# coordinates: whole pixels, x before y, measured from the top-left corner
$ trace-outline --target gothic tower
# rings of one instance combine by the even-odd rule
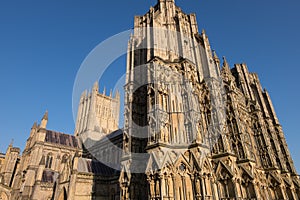
[[[118,90],[113,98],[112,91],[108,97],[105,93],[106,92],[104,88],[103,94],[99,93],[99,86],[97,81],[93,87],[92,92],[88,93],[86,90],[81,96],[78,111],[76,126],[75,135],[80,136],[94,132],[98,134],[106,135],[114,131],[118,130],[119,123],[120,95]]]
[[[127,68],[125,91],[125,120],[124,125],[122,169],[120,178],[121,196],[122,200],[133,199],[183,199],[187,200],[198,199],[299,199],[299,179],[297,175],[281,128],[268,93],[262,89],[257,74],[249,73],[246,64],[235,65],[232,70],[224,56],[222,67],[216,52],[212,51],[208,38],[204,30],[199,33],[195,14],[185,14],[180,8],[176,6],[174,0],[160,0],[143,16],[136,16],[134,20],[134,31],[128,43]]]

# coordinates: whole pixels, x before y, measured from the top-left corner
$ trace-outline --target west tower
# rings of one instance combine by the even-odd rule
[[[222,65],[216,53],[211,49],[208,37],[204,31],[199,32],[195,14],[186,14],[177,6],[173,0],[159,0],[155,6],[150,8],[149,12],[142,16],[136,16],[134,22],[134,32],[129,41],[128,46],[127,69],[125,91],[125,116],[123,146],[124,151],[120,181],[122,199],[267,199],[299,199],[299,180],[290,157],[283,134],[268,93],[262,89],[257,75],[249,72],[246,64],[236,64],[232,70],[224,56]]]

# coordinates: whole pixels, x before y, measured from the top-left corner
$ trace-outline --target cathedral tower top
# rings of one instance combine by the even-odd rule
[[[165,2],[171,2],[175,3],[175,0],[158,0],[158,3]]]
[[[175,0],[158,0],[157,6],[158,4],[160,9],[160,10],[165,12],[168,13],[166,12],[174,13],[174,14],[176,13],[172,11],[175,11]]]

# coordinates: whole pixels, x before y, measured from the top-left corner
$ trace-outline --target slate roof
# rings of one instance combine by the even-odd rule
[[[76,148],[80,148],[79,143],[76,137],[71,135],[66,134],[54,131],[48,130],[46,132],[45,142],[54,143],[52,144],[57,144],[70,147]]]

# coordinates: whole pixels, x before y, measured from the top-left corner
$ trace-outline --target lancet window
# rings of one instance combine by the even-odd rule
[[[46,158],[46,162],[45,167],[47,168],[51,168],[52,166],[53,157],[51,153],[49,153]]]

